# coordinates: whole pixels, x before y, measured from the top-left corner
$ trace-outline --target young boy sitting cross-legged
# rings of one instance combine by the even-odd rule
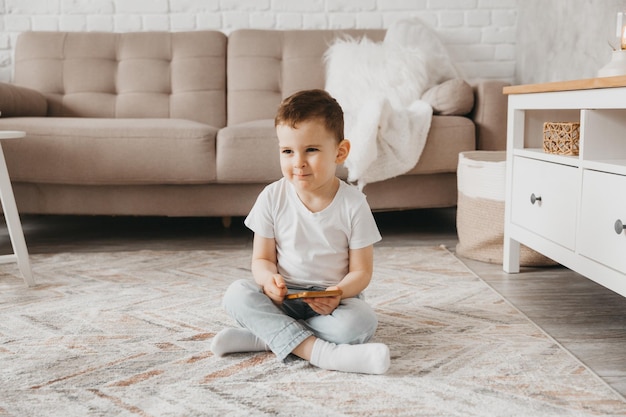
[[[377,326],[376,314],[363,298],[362,292],[371,281],[373,269],[373,246],[381,237],[365,197],[359,190],[336,177],[336,167],[345,161],[350,150],[350,142],[344,138],[343,111],[337,102],[323,90],[300,91],[285,99],[279,108],[275,120],[280,152],[280,162],[283,178],[267,186],[260,194],[245,223],[254,233],[251,269],[254,281],[244,279],[231,283],[224,297],[224,308],[243,328],[225,328],[214,337],[211,348],[218,357],[228,353],[270,350],[282,361],[291,353],[322,369],[383,375],[388,369],[390,361],[389,347],[380,343],[366,343],[373,335]],[[303,291],[341,289],[341,296],[287,300],[286,294]]]

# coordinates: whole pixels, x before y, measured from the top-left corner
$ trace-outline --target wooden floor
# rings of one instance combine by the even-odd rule
[[[626,299],[563,267],[522,269],[520,274],[510,275],[503,273],[501,266],[461,258],[472,270],[558,342],[600,376],[617,391],[626,396]],[[242,224],[242,218],[234,218],[230,229],[222,227],[221,220],[213,218],[158,218],[39,216],[21,216],[30,254],[72,251],[119,251],[149,249],[202,249],[232,247],[251,247],[251,234]],[[454,209],[408,211],[397,213],[377,213],[376,217],[383,236],[382,246],[435,245],[444,244],[453,251],[457,241]],[[9,253],[11,249],[5,226],[0,232],[0,254]]]

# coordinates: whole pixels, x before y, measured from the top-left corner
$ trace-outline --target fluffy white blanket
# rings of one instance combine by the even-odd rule
[[[346,138],[351,141],[352,149],[345,164],[349,173],[348,180],[363,188],[366,184],[398,176],[410,170],[416,165],[423,150],[430,127],[432,116],[432,107],[419,99],[427,89],[446,80],[458,77],[458,73],[445,48],[433,30],[416,18],[397,22],[388,29],[383,43],[376,43],[366,38],[357,40],[349,38],[336,40],[326,52],[326,90],[337,100],[344,110]]]

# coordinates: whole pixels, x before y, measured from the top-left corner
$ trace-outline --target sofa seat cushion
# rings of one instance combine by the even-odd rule
[[[218,183],[268,183],[281,177],[278,142],[272,118],[234,125],[222,129],[218,132],[216,147],[217,151],[216,172]],[[418,163],[407,175],[414,175],[440,173],[455,173],[458,163],[458,153],[475,149],[475,125],[469,118],[457,116],[433,116],[430,129],[425,147]],[[347,178],[347,171],[342,165],[338,170],[338,175],[342,178]]]
[[[264,119],[225,127],[218,132],[216,143],[216,175],[218,182],[227,183],[269,183],[282,177],[279,160],[279,148],[273,119]]]
[[[208,125],[193,121],[178,119],[126,119],[29,117],[25,118],[0,118],[0,129],[26,131],[26,137],[18,140],[6,141],[2,145],[12,181],[58,184],[99,185],[152,184],[199,184],[215,181],[215,140],[217,129]]]

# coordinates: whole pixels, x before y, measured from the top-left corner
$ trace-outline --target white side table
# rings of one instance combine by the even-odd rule
[[[25,132],[17,131],[0,131],[0,198],[14,254],[0,256],[0,263],[17,262],[18,267],[22,274],[26,285],[30,287],[35,285],[23,232],[11,184],[3,151],[2,152],[1,141],[5,140],[21,138],[25,136]]]
[[[626,139],[626,76],[597,78],[505,87],[503,92],[508,95],[507,148],[507,194],[506,198],[503,270],[510,273],[519,273],[520,243],[525,245],[626,298],[626,192]],[[579,152],[575,155],[549,153],[543,151],[544,127],[545,122],[579,122]]]

